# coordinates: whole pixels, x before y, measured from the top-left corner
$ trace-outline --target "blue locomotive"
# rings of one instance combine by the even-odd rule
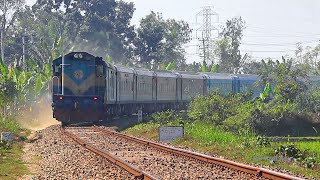
[[[196,73],[161,71],[150,71],[142,69],[136,69],[112,65],[102,60],[102,58],[94,56],[85,52],[72,52],[53,61],[52,88],[52,99],[53,117],[65,124],[67,123],[88,122],[100,120],[109,117],[125,114],[129,115],[141,110],[145,113],[149,113],[169,109],[180,109],[186,106],[189,101],[193,98],[200,95],[206,95],[215,89],[220,89],[221,93],[226,94],[230,92],[242,92],[252,90],[255,96],[262,92],[262,87],[256,88],[253,84],[258,80],[258,75],[239,75],[215,73]]]

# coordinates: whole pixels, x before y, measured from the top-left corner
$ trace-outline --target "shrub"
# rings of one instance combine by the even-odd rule
[[[223,126],[227,129],[234,132],[238,132],[241,129],[251,129],[250,118],[252,114],[252,113],[256,108],[255,104],[250,102],[245,102],[247,103],[241,103],[235,110],[235,115],[229,117],[223,121]]]
[[[295,112],[297,111],[296,104],[289,101],[286,103],[279,102],[275,101],[273,101],[267,104],[259,104],[259,106],[252,112],[250,121],[253,128],[257,133],[271,135],[269,134],[274,134],[280,129],[277,127],[285,126],[283,125],[293,120],[295,116]]]
[[[153,120],[155,123],[166,124],[183,124],[184,119],[181,114],[173,110],[168,110],[166,111],[160,112],[153,114],[152,115]]]
[[[298,96],[296,101],[298,105],[298,108],[302,110],[302,111],[313,112],[320,112],[320,88],[318,87],[313,87],[299,96]]]
[[[292,144],[290,145],[285,146],[281,145],[278,149],[275,150],[275,155],[285,157],[292,158],[294,162],[297,162],[304,166],[308,168],[312,168],[317,165],[317,162],[315,157],[308,156],[308,154],[306,151],[302,151],[294,145]]]
[[[20,127],[18,123],[12,118],[8,117],[0,117],[0,132],[7,131],[15,133],[17,133]]]
[[[267,137],[263,136],[257,136],[256,140],[256,144],[260,147],[270,147],[271,146],[271,142],[270,141]]]
[[[193,119],[196,120],[206,120],[212,122],[216,125],[221,125],[225,119],[226,119],[231,116],[235,115],[237,107],[240,104],[241,100],[241,96],[231,94],[225,97],[221,95],[217,94],[210,94],[207,96],[202,96],[195,99],[190,103],[188,116]]]

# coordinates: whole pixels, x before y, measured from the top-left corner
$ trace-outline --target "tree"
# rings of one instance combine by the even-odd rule
[[[178,66],[184,63],[185,59],[183,53],[184,55],[184,50],[182,47],[183,44],[189,42],[190,38],[191,29],[189,28],[188,24],[183,21],[177,21],[173,19],[164,20],[161,14],[152,12],[140,21],[140,26],[137,30],[137,36],[134,42],[135,50],[135,54],[137,57],[138,63],[143,63],[152,64],[156,68],[160,64],[165,64],[169,63],[173,59],[175,59]]]
[[[12,15],[21,10],[24,4],[24,0],[3,0],[1,1],[0,2],[0,29],[4,30],[3,31],[3,35],[2,40],[5,47],[4,49],[4,53],[5,55],[9,54],[10,56],[11,52],[8,52],[8,41],[10,38],[13,32],[12,33],[11,27],[13,23],[12,20]],[[7,58],[2,60],[4,61],[3,62],[7,63]]]
[[[87,51],[96,55],[104,57],[109,56],[116,62],[121,62],[127,60],[132,54],[131,52],[132,42],[135,36],[134,30],[133,26],[130,26],[130,21],[134,11],[134,4],[121,1],[111,0],[81,0],[77,1],[63,0],[58,1],[50,0],[38,0],[34,7],[38,12],[57,13],[53,20],[58,22],[57,26],[55,26],[59,33],[58,37],[62,36],[64,47],[72,45],[71,49],[78,50]],[[63,11],[60,9],[66,9]]]
[[[248,61],[250,62],[245,62],[242,67],[242,72],[245,74],[259,74],[260,68],[262,67],[262,63],[260,62],[252,61]]]
[[[201,63],[197,63],[194,61],[191,65],[190,63],[186,69],[188,71],[193,72],[197,72],[201,71],[201,67],[202,67]]]
[[[302,69],[298,67],[293,66],[293,59],[286,59],[282,56],[282,62],[276,61],[275,62],[270,59],[266,62],[262,59],[262,66],[259,75],[261,79],[262,84],[265,85],[269,83],[274,87],[274,92],[276,100],[286,103],[288,100],[293,101],[298,97],[298,95],[304,91],[306,87],[303,81],[306,82],[308,79],[307,72]]]
[[[213,64],[211,67],[211,68],[210,72],[217,73],[218,73],[219,69],[219,64]]]
[[[238,73],[240,68],[243,64],[246,59],[246,57],[241,55],[239,47],[240,47],[241,41],[243,35],[243,31],[245,28],[245,22],[241,17],[237,17],[227,21],[225,27],[223,27],[222,31],[220,34],[220,38],[216,43],[216,49],[214,50],[216,55],[220,60],[220,68],[221,72],[234,73]]]
[[[320,44],[319,44],[314,47],[309,46],[305,47],[302,46],[301,43],[297,43],[297,48],[295,52],[295,61],[297,65],[298,66],[306,71],[310,74],[319,75],[320,66],[319,61],[320,48]]]
[[[175,69],[176,61],[174,61],[170,62],[166,67],[165,70],[174,70]]]
[[[202,64],[201,71],[203,72],[207,72],[207,64],[205,60],[204,59]]]
[[[1,24],[1,28],[5,30],[9,27],[11,19],[10,20],[11,15],[18,11],[22,8],[24,4],[24,0],[4,0],[0,2],[0,6],[1,18],[0,20]]]

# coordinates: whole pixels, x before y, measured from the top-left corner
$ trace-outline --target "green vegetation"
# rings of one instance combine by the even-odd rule
[[[4,132],[7,131],[15,133],[18,133],[20,127],[18,123],[12,118],[6,117],[7,118],[0,117],[0,132]]]
[[[3,146],[0,147],[0,179],[18,179],[16,178],[23,176],[21,175],[29,174],[29,172],[25,163],[21,160],[21,156],[23,155],[22,147],[23,149],[23,143],[20,142],[18,143],[13,144],[12,148],[9,149],[3,148]]]
[[[29,172],[26,165],[22,160],[23,150],[24,141],[29,133],[29,131],[23,131],[21,130],[19,125],[13,118],[7,117],[0,117],[0,132],[10,132],[14,133],[15,138],[13,143],[10,143],[6,142],[0,143],[0,179],[18,179],[16,178],[23,176],[21,175],[29,174]]]
[[[320,122],[320,88],[308,86],[308,75],[319,75],[320,66],[319,62],[320,44],[313,47],[303,48],[299,43],[294,57],[275,61],[269,58],[259,61],[241,52],[240,48],[243,35],[246,28],[246,23],[240,16],[227,21],[221,29],[218,39],[212,42],[214,48],[212,52],[204,54],[203,63],[185,64],[185,50],[182,46],[190,41],[192,31],[186,22],[173,19],[164,19],[161,13],[153,12],[142,18],[139,26],[129,25],[135,10],[134,4],[118,0],[83,0],[37,1],[32,7],[26,6],[23,0],[7,0],[5,4],[0,2],[2,38],[5,59],[0,60],[0,130],[5,131],[19,132],[19,126],[14,120],[15,114],[22,114],[30,109],[37,102],[41,101],[40,96],[46,92],[51,70],[50,64],[52,60],[70,51],[88,51],[97,56],[106,57],[107,62],[152,69],[175,70],[202,72],[245,73],[259,74],[261,79],[260,85],[267,86],[260,98],[252,99],[249,93],[237,95],[231,94],[224,96],[218,93],[212,94],[206,97],[199,97],[193,100],[188,109],[188,113],[183,116],[170,112],[157,113],[153,116],[154,122],[142,124],[126,131],[153,138],[157,138],[157,129],[159,125],[184,125],[186,133],[185,138],[175,142],[205,151],[219,154],[235,160],[253,162],[254,157],[276,156],[273,151],[277,149],[280,154],[287,156],[286,148],[293,149],[302,154],[300,163],[276,162],[271,164],[284,168],[290,168],[298,172],[305,171],[307,175],[318,168],[319,159],[318,142],[296,142],[294,146],[286,142],[271,142],[264,136],[311,135],[318,135],[319,128],[315,122]],[[23,35],[25,39],[25,47],[28,53],[23,54],[21,40]],[[270,164],[271,163],[263,158],[256,163]],[[14,143],[12,152],[19,152]],[[18,155],[11,158],[19,157],[18,153],[12,153]],[[213,55],[209,58],[206,54]]]
[[[140,124],[125,130],[125,132],[136,136],[140,136],[155,140],[158,140],[158,127],[162,125],[165,126],[175,126],[179,125],[184,127],[185,134],[184,138],[174,141],[173,144],[184,146],[209,154],[216,154],[228,159],[230,159],[238,162],[249,163],[278,167],[284,169],[300,174],[304,174],[308,177],[320,178],[320,151],[318,147],[320,146],[320,141],[312,142],[272,142],[266,136],[258,136],[251,132],[243,129],[236,133],[227,131],[221,126],[216,126],[213,122],[207,121],[191,120],[184,115],[179,115],[177,112],[171,111],[159,113],[154,114],[151,121]],[[301,153],[301,159],[292,159],[284,153],[276,153],[282,146],[284,150],[287,147],[293,147]]]
[[[125,131],[129,133],[157,140],[157,128],[161,125],[179,125],[184,127],[185,133],[184,138],[177,140],[173,143],[189,147],[204,152],[216,154],[237,161],[259,164],[278,167],[311,177],[320,178],[320,151],[318,148],[320,145],[320,141],[312,142],[290,142],[290,136],[311,135],[318,135],[319,125],[318,115],[320,104],[319,87],[309,85],[305,70],[294,68],[291,60],[283,59],[283,62],[264,62],[260,71],[261,83],[267,86],[260,96],[261,97],[252,98],[250,93],[234,94],[223,95],[216,91],[206,96],[200,96],[192,100],[189,105],[187,113],[182,115],[173,111],[160,112],[152,115],[152,120],[145,124],[140,124]],[[287,136],[288,141],[282,142],[272,142],[268,136]]]

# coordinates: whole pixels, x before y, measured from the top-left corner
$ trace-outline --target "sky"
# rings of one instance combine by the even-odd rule
[[[127,2],[134,2],[136,10],[131,23],[138,26],[139,20],[147,15],[152,11],[161,13],[165,19],[172,18],[179,20],[183,20],[187,22],[193,30],[192,41],[184,46],[186,50],[186,58],[188,63],[201,61],[198,48],[199,41],[196,36],[196,30],[200,28],[202,16],[198,18],[198,22],[196,22],[196,15],[201,11],[203,7],[210,6],[219,16],[212,16],[212,26],[217,27],[223,26],[227,20],[240,16],[246,21],[246,27],[242,41],[241,50],[242,54],[247,53],[255,59],[259,60],[263,58],[270,57],[274,59],[279,59],[283,55],[293,56],[296,49],[296,43],[301,42],[302,46],[309,46],[313,47],[320,42],[320,0],[123,0]],[[37,0],[26,0],[27,4],[31,5]]]

